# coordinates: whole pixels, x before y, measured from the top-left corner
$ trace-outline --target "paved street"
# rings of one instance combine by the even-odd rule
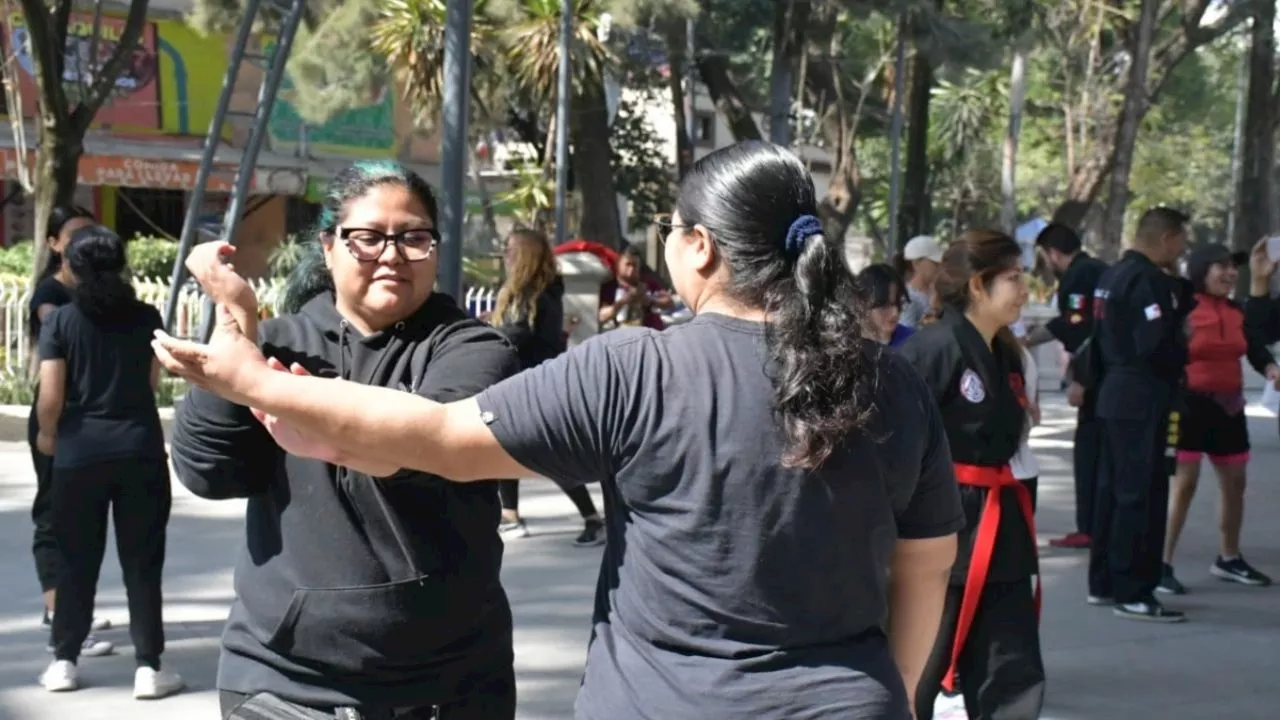
[[[1216,487],[1206,472],[1181,552],[1181,577],[1193,593],[1175,603],[1190,613],[1192,621],[1178,627],[1119,621],[1106,610],[1084,605],[1084,554],[1043,549],[1045,592],[1043,636],[1050,685],[1045,720],[1204,720],[1208,718],[1275,720],[1280,708],[1280,589],[1248,589],[1220,583],[1206,573],[1216,549]],[[132,652],[126,628],[108,631],[104,636],[117,644],[117,656],[83,660],[80,673],[88,687],[77,693],[48,696],[33,682],[49,658],[44,651],[46,636],[39,624],[40,606],[30,553],[29,505],[34,483],[25,444],[0,441],[0,576],[6,580],[0,588],[0,720],[216,718],[214,680],[220,627],[232,598],[230,565],[242,537],[242,502],[212,503],[198,500],[176,485],[166,576],[167,665],[185,675],[192,690],[172,699],[140,705],[131,698]],[[569,544],[579,526],[571,503],[546,483],[528,482],[521,505],[535,535],[509,544],[504,579],[514,605],[521,720],[548,720],[569,718],[588,636],[590,604],[600,552],[578,549]],[[1275,420],[1259,416],[1250,421],[1255,444],[1246,549],[1253,564],[1280,576],[1280,477],[1280,447]],[[1068,459],[1073,418],[1058,396],[1046,396],[1045,425],[1036,430],[1034,443],[1044,471],[1040,487],[1039,530],[1043,541],[1068,529],[1073,512]],[[128,618],[117,562],[109,551],[98,595],[98,612],[123,627]]]

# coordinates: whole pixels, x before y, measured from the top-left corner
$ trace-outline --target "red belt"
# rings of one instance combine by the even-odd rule
[[[954,470],[959,485],[989,489],[977,528],[957,623],[949,667],[942,686],[949,691],[954,691],[957,663],[974,619],[981,596],[987,580],[1001,518],[1001,490],[1008,487],[1015,493],[1033,542],[1037,539],[1031,495],[1027,486],[1015,479],[1009,466],[987,467],[955,463]],[[1041,601],[1040,578],[1036,576],[1035,603],[1038,617]]]

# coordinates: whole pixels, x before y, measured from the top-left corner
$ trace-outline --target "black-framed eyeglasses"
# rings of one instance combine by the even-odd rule
[[[399,256],[406,262],[419,262],[430,258],[441,241],[440,232],[434,228],[419,228],[409,229],[396,233],[386,233],[375,229],[337,227],[334,233],[343,243],[354,258],[361,262],[375,262],[382,256],[388,243],[393,243]]]
[[[676,223],[674,221],[674,215],[670,213],[665,213],[654,216],[654,222],[663,238],[674,229],[680,229],[687,230],[692,229],[692,226]]]

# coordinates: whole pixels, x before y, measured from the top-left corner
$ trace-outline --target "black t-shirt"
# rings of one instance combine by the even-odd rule
[[[54,467],[72,468],[120,458],[161,459],[165,456],[164,441],[151,380],[151,371],[154,357],[150,344],[154,331],[163,326],[156,308],[137,301],[130,309],[110,321],[95,324],[74,303],[65,305],[46,317],[39,340],[39,352],[42,360],[64,360],[66,364],[66,383],[65,404],[59,423],[54,460]]]
[[[876,363],[878,394],[874,421],[813,472],[783,467],[784,436],[775,418],[762,324],[707,313],[664,333],[635,327],[606,333],[561,356],[486,390],[477,400],[500,444],[522,465],[567,487],[603,481],[608,539],[597,589],[593,638],[575,716],[592,720],[708,718],[906,718],[907,712],[901,681],[880,628],[887,615],[886,578],[896,539],[946,536],[965,525],[940,416],[920,377],[901,359],[884,352]]]
[[[42,322],[39,316],[39,308],[46,305],[50,305],[57,308],[70,303],[72,299],[69,289],[53,276],[49,276],[40,281],[34,289],[28,305],[28,325],[31,337],[38,340],[41,334]]]

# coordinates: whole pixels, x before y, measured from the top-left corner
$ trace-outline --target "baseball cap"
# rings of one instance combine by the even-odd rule
[[[913,237],[904,247],[903,256],[906,261],[912,261],[926,258],[940,263],[943,256],[943,250],[935,238],[925,235]]]

